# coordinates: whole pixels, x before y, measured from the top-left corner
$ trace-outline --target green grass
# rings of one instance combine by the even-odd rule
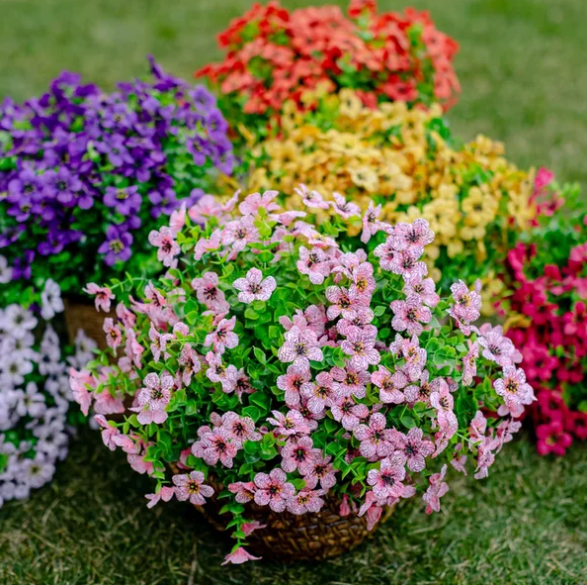
[[[445,497],[441,514],[426,517],[420,502],[406,503],[369,541],[348,555],[320,564],[301,563],[291,564],[261,562],[230,568],[219,566],[230,544],[211,529],[199,515],[186,504],[172,503],[147,510],[142,494],[151,488],[149,480],[130,471],[121,452],[111,453],[99,444],[99,438],[88,431],[75,445],[52,485],[34,494],[27,502],[10,504],[0,511],[0,582],[4,585],[23,584],[178,585],[183,584],[330,585],[434,585],[441,584],[460,585],[579,585],[587,582],[587,445],[577,446],[567,458],[555,460],[539,457],[526,437],[505,447],[487,480],[476,482],[471,478],[457,479]]]
[[[12,502],[0,510],[0,585],[17,584],[239,584],[274,585],[351,584],[583,585],[587,584],[587,446],[576,446],[563,461],[537,457],[528,437],[506,447],[488,480],[476,482],[469,478],[457,480],[445,500],[443,513],[428,518],[417,503],[405,505],[375,537],[350,555],[319,565],[258,563],[236,568],[219,567],[228,545],[186,505],[170,504],[147,511],[142,494],[149,491],[149,481],[130,472],[121,453],[110,454],[89,431],[78,441],[51,486],[37,492],[26,502]],[[449,116],[454,127],[467,140],[480,131],[507,143],[509,156],[520,165],[549,165],[564,179],[586,182],[587,168],[582,159],[587,149],[587,68],[584,64],[584,0],[413,0],[417,7],[430,9],[439,27],[458,39],[462,47],[456,64],[463,87],[462,100]],[[79,71],[87,79],[111,89],[116,81],[145,73],[145,54],[153,53],[169,71],[188,78],[196,67],[218,56],[213,35],[250,3],[246,0],[0,0],[0,95],[22,99],[42,92],[51,78],[64,69]],[[382,8],[400,8],[404,3],[379,1]],[[312,3],[283,0],[289,8]]]

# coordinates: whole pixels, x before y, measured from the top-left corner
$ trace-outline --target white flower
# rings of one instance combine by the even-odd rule
[[[7,335],[19,339],[21,339],[37,325],[37,320],[30,311],[17,304],[12,304],[7,307],[2,316],[1,321],[0,328],[6,331]]]
[[[53,318],[56,313],[61,313],[64,309],[64,305],[61,296],[61,290],[58,284],[51,279],[47,279],[44,290],[41,294],[41,316],[46,320]]]
[[[0,357],[0,381],[2,385],[17,386],[24,382],[24,376],[32,372],[33,368],[33,363],[29,360],[25,359],[18,354],[14,353]]]
[[[4,256],[0,255],[0,284],[5,284],[10,282],[12,278],[12,272],[13,272],[12,268],[8,266],[7,260]],[[1,508],[1,503],[0,506]]]

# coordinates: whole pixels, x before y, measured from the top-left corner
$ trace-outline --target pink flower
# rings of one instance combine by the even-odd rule
[[[287,503],[295,494],[295,487],[290,483],[286,481],[286,474],[281,469],[277,468],[271,471],[269,475],[265,473],[257,473],[254,479],[254,482],[257,488],[254,498],[256,503],[261,506],[269,505],[274,512],[282,512],[285,510]]]
[[[239,337],[233,332],[236,322],[236,317],[234,316],[228,320],[224,318],[220,320],[215,331],[207,335],[204,342],[204,346],[213,346],[215,352],[222,354],[224,353],[226,349],[233,349],[239,344]]]
[[[69,381],[74,400],[78,403],[83,414],[87,416],[92,402],[92,396],[87,387],[94,387],[94,379],[90,372],[86,370],[77,371],[72,368],[69,370],[70,376]]]
[[[287,414],[285,415],[278,411],[272,410],[273,418],[268,418],[267,421],[276,427],[274,431],[277,436],[285,436],[304,435],[309,433],[311,429],[302,414],[296,410],[289,410]]]
[[[299,252],[301,258],[295,263],[300,273],[307,275],[313,284],[322,284],[327,276],[330,274],[330,263],[329,258],[324,251],[317,247],[310,250],[301,245]]]
[[[404,457],[398,454],[394,454],[391,458],[384,458],[380,464],[380,469],[371,469],[367,475],[367,484],[371,485],[373,492],[377,498],[388,498],[390,497],[397,498],[401,497],[404,492],[405,487],[402,482],[406,474],[404,465],[405,463]]]
[[[359,399],[365,397],[366,393],[366,385],[371,381],[371,377],[367,371],[357,369],[347,364],[345,368],[333,367],[330,373],[332,377],[335,381],[333,386],[338,395],[347,397],[352,395]]]
[[[454,300],[454,305],[449,309],[448,313],[456,320],[457,324],[467,336],[470,331],[469,325],[479,318],[482,304],[482,299],[479,293],[480,289],[480,285],[479,281],[475,286],[475,290],[471,291],[462,280],[457,283],[454,283],[451,287],[452,296]]]
[[[439,295],[436,292],[435,282],[430,278],[413,277],[414,278],[406,282],[403,291],[407,298],[414,295],[420,299],[422,303],[432,308],[436,307],[440,299]]]
[[[314,448],[312,439],[308,436],[304,436],[297,438],[290,438],[282,449],[281,453],[282,461],[281,466],[283,470],[289,473],[298,470],[300,474],[305,475],[310,472],[315,455],[320,454],[320,450]]]
[[[374,202],[370,200],[368,209],[365,212],[362,218],[362,226],[361,241],[364,245],[369,242],[370,238],[381,230],[381,225],[378,220],[383,206],[379,205],[375,207]]]
[[[383,244],[378,245],[373,252],[375,256],[380,259],[380,268],[390,272],[395,264],[398,252],[395,246],[393,237],[390,235]]]
[[[438,378],[431,381],[430,382],[428,370],[424,370],[420,375],[419,386],[412,385],[404,389],[404,394],[408,403],[422,402],[426,404],[430,404],[430,398],[433,392],[438,392],[441,388],[444,382],[444,379]]]
[[[348,201],[340,194],[334,191],[333,196],[334,200],[331,204],[332,209],[341,217],[346,220],[352,217],[361,217],[361,211],[358,205]]]
[[[311,377],[310,371],[295,365],[289,365],[286,374],[282,375],[277,378],[277,387],[285,392],[285,403],[291,408],[297,407],[300,403],[300,392],[311,392],[313,385],[310,381]]]
[[[471,343],[469,340],[469,351],[463,360],[462,377],[462,381],[465,386],[468,386],[472,384],[474,379],[477,374],[477,361],[479,354],[478,342]]]
[[[381,358],[379,352],[375,349],[376,337],[376,332],[363,331],[357,328],[351,328],[348,333],[347,337],[341,344],[341,348],[346,354],[351,356],[349,362],[352,367],[358,370],[364,370],[368,369],[369,365],[374,365],[378,364]]]
[[[238,448],[242,447],[245,441],[258,441],[261,439],[261,435],[255,431],[255,422],[249,417],[242,417],[234,412],[230,411],[224,414],[221,419],[222,428],[226,430],[230,439]]]
[[[252,521],[254,522],[245,523],[241,525],[241,528],[245,535],[246,536],[248,536],[254,532],[254,531],[262,529],[267,527],[267,525],[263,525],[258,521]]]
[[[162,226],[159,231],[153,230],[149,233],[148,240],[150,244],[158,248],[157,257],[160,262],[162,262],[165,267],[170,267],[174,261],[174,257],[180,253],[180,248],[178,244],[175,240],[175,232],[170,227]]]
[[[163,360],[169,359],[170,355],[166,350],[167,343],[175,338],[173,335],[168,333],[162,334],[157,331],[153,323],[151,321],[149,333],[149,337],[152,342],[150,346],[154,361],[158,362],[163,354]]]
[[[371,374],[371,382],[380,389],[380,402],[398,404],[404,402],[405,397],[402,391],[408,384],[408,379],[401,371],[397,371],[392,375],[384,366],[379,366],[378,371]]]
[[[233,285],[237,290],[241,291],[238,295],[238,301],[249,304],[255,300],[266,301],[270,298],[272,293],[276,287],[276,282],[274,278],[270,276],[263,280],[262,272],[256,268],[251,268],[247,273],[245,278],[240,278],[234,281]]]
[[[232,564],[241,564],[253,560],[260,560],[262,557],[256,557],[252,555],[241,546],[239,546],[226,556],[224,561],[221,565]]]
[[[169,225],[171,229],[174,236],[178,234],[181,231],[185,224],[186,218],[186,207],[185,203],[182,203],[181,207],[175,210],[171,213]]]
[[[175,493],[174,488],[163,486],[158,494],[147,494],[145,497],[150,501],[147,505],[148,508],[153,508],[161,499],[165,502],[169,502]]]
[[[100,309],[106,313],[110,312],[111,305],[111,301],[116,298],[109,288],[105,287],[101,287],[94,283],[88,283],[83,291],[91,295],[96,295],[95,302],[96,311]]]
[[[389,435],[386,431],[386,423],[385,416],[380,413],[376,413],[370,416],[369,425],[362,424],[356,427],[353,431],[354,435],[361,443],[359,448],[362,455],[369,460],[373,460],[390,455],[393,451],[393,446],[388,439]]]
[[[502,367],[509,366],[522,361],[522,355],[516,348],[511,340],[503,336],[503,330],[501,326],[495,326],[493,329],[490,324],[483,324],[480,329],[480,336],[477,343],[483,348],[482,355],[487,359],[493,361]]]
[[[234,258],[240,252],[245,249],[246,245],[253,242],[257,242],[259,237],[258,231],[254,224],[254,219],[250,216],[245,216],[240,219],[227,223],[221,235],[223,245],[231,246],[232,250],[231,258]]]
[[[420,248],[410,248],[405,250],[397,252],[391,261],[389,270],[395,274],[402,275],[405,281],[419,278],[423,278],[429,273],[426,264],[419,259],[424,251]]]
[[[434,240],[435,235],[433,231],[429,229],[429,225],[427,221],[419,218],[415,220],[412,224],[400,223],[396,225],[393,233],[395,248],[400,251],[407,250],[412,251],[417,253],[418,257],[421,256],[423,248]]]
[[[187,386],[191,383],[192,375],[198,373],[201,368],[201,363],[198,355],[189,344],[185,344],[181,352],[178,362],[182,368],[181,377],[184,385]]]
[[[239,209],[243,216],[249,215],[253,216],[258,214],[258,210],[262,208],[269,213],[278,210],[279,206],[273,202],[279,193],[278,191],[265,191],[262,195],[255,193],[248,195],[243,202],[239,204]]]
[[[189,500],[193,505],[204,505],[206,502],[206,498],[211,497],[214,493],[214,489],[210,486],[203,484],[204,478],[204,474],[200,471],[192,471],[189,475],[185,474],[181,475],[174,475],[172,480],[176,487],[175,494],[178,500],[183,501]]]
[[[141,389],[137,399],[138,406],[130,409],[138,413],[138,421],[142,424],[148,424],[152,422],[158,424],[162,424],[169,417],[165,409],[170,400],[171,390],[174,385],[174,380],[168,373],[164,372],[160,376],[153,372],[148,374],[143,381],[146,387]]]
[[[228,432],[224,428],[219,428],[211,430],[209,427],[203,426],[198,431],[198,435],[201,439],[193,444],[191,449],[194,456],[201,458],[209,465],[215,465],[220,461],[225,467],[230,468],[233,466],[233,459],[236,455],[238,450],[237,446],[230,437]]]
[[[324,502],[321,497],[325,493],[321,490],[312,490],[304,489],[287,501],[287,511],[296,515],[300,515],[308,512],[315,513],[319,512],[324,504]]]
[[[102,430],[101,434],[104,445],[112,451],[116,450],[117,445],[113,439],[121,433],[115,426],[110,425],[103,415],[95,415],[94,419],[103,430]]]
[[[320,450],[317,450],[313,457],[309,470],[304,475],[304,479],[306,482],[306,488],[313,489],[319,484],[322,489],[327,491],[333,487],[336,483],[336,479],[335,472],[330,462],[331,458],[330,456],[323,456]]]
[[[231,367],[229,372],[228,370],[224,381],[222,381],[222,388],[225,393],[230,393],[235,392],[240,401],[242,394],[251,394],[255,392],[255,388],[250,383],[249,377],[245,373],[243,368],[237,371],[235,367]]]
[[[321,372],[316,378],[316,383],[304,389],[302,396],[308,399],[307,406],[312,413],[320,414],[324,411],[325,407],[331,407],[334,403],[337,397],[337,393],[334,387],[334,381],[331,375],[326,372]]]
[[[503,377],[495,381],[493,385],[497,394],[503,398],[506,405],[514,417],[520,417],[524,410],[524,406],[532,403],[535,399],[533,389],[526,381],[526,376],[523,369],[512,366],[507,366],[503,368]]]
[[[390,351],[406,361],[406,365],[402,370],[408,377],[410,381],[415,381],[419,379],[427,359],[427,351],[419,346],[419,340],[417,336],[413,335],[411,339],[406,339],[397,333],[395,340],[390,347]]]
[[[228,485],[228,489],[231,493],[235,494],[235,499],[237,502],[242,504],[250,502],[254,500],[254,495],[257,489],[256,485],[252,482],[236,482]]]
[[[322,195],[315,190],[311,191],[303,183],[299,187],[294,189],[295,193],[299,195],[302,199],[304,205],[311,208],[328,209],[330,205],[328,202],[323,199]]]
[[[432,317],[430,309],[422,304],[421,298],[416,295],[408,296],[406,301],[395,300],[391,302],[390,307],[394,313],[394,317],[392,321],[392,327],[397,331],[407,331],[408,334],[419,336],[424,330],[422,323],[426,324],[430,322]]]
[[[214,251],[219,249],[221,245],[221,233],[219,230],[215,230],[209,239],[202,238],[198,240],[194,249],[194,259],[198,261],[200,260],[206,252]]]
[[[205,359],[209,367],[206,371],[206,376],[213,382],[224,384],[226,384],[228,376],[233,376],[236,371],[235,366],[229,365],[228,367],[223,364],[221,356],[217,355],[212,352],[208,352]]]
[[[440,473],[433,474],[429,479],[429,486],[422,498],[427,505],[425,513],[430,514],[434,511],[439,512],[440,510],[440,498],[444,496],[449,490],[448,484],[443,481],[447,470],[447,465],[445,464],[442,468]]]
[[[331,413],[333,417],[337,422],[341,422],[343,426],[346,430],[350,431],[357,427],[361,420],[366,418],[369,414],[369,410],[367,406],[360,403],[356,403],[350,396],[339,396],[336,402],[331,407]]]
[[[326,290],[325,295],[327,299],[331,304],[327,310],[327,316],[329,320],[334,320],[340,315],[347,319],[351,319],[355,317],[358,311],[369,306],[369,299],[363,295],[359,294],[356,290],[352,291],[336,286],[329,286]]]
[[[394,433],[393,437],[395,448],[405,456],[408,468],[414,472],[421,472],[425,467],[425,458],[429,456],[434,452],[435,448],[432,441],[423,439],[423,432],[421,428],[414,427],[408,431],[407,436],[399,432]]]
[[[115,325],[112,318],[105,318],[103,325],[103,330],[106,334],[106,340],[109,347],[115,349],[121,344],[122,338],[122,333],[119,326]]]
[[[310,329],[301,330],[295,326],[285,333],[285,341],[279,350],[278,354],[279,360],[286,363],[291,362],[295,365],[308,370],[310,366],[309,361],[323,361],[324,357],[319,345],[316,333]]]
[[[197,300],[216,314],[226,313],[230,308],[229,304],[226,302],[224,293],[218,287],[219,282],[217,273],[212,272],[205,272],[201,278],[196,278],[192,280],[191,285],[196,292]]]

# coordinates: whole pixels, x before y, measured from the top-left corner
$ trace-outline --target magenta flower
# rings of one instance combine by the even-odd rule
[[[115,349],[121,344],[122,340],[122,333],[119,326],[115,325],[112,318],[105,318],[103,325],[103,330],[106,334],[106,340],[109,347]]]
[[[379,366],[379,370],[371,374],[371,382],[380,389],[380,398],[381,402],[386,403],[401,404],[406,398],[402,391],[408,384],[408,379],[401,371],[397,371],[392,374],[384,366]]]
[[[228,489],[231,493],[235,494],[235,499],[237,502],[242,504],[250,502],[254,500],[254,496],[257,488],[253,482],[236,482],[228,485]]]
[[[196,292],[197,300],[216,314],[226,313],[230,308],[229,304],[226,302],[224,293],[218,287],[219,282],[217,273],[212,272],[205,272],[201,278],[196,278],[192,280],[191,285]]]
[[[317,247],[310,250],[301,245],[300,250],[300,258],[297,262],[296,265],[300,273],[308,276],[310,280],[313,284],[322,284],[327,276],[330,274],[330,259],[324,251]]]
[[[304,435],[309,434],[310,430],[311,430],[306,420],[300,412],[296,410],[291,410],[285,415],[278,411],[272,410],[273,418],[268,418],[267,421],[276,427],[274,433],[279,436],[285,436]]]
[[[313,385],[310,381],[311,377],[310,371],[295,365],[289,365],[286,374],[282,375],[277,378],[277,387],[285,392],[284,398],[287,405],[291,408],[297,407],[300,403],[300,392],[311,392]]]
[[[233,332],[236,322],[236,317],[234,316],[228,320],[224,318],[220,320],[215,331],[207,335],[204,342],[204,346],[213,346],[215,352],[222,354],[224,353],[226,349],[233,349],[239,344],[239,337]]]
[[[308,400],[307,405],[308,409],[313,413],[319,414],[323,412],[325,408],[333,406],[337,397],[337,392],[334,386],[334,381],[331,375],[326,372],[321,372],[316,378],[316,383],[310,386],[305,388],[301,395]]]
[[[283,470],[289,473],[298,470],[300,474],[305,475],[309,473],[315,456],[320,454],[320,450],[314,448],[312,439],[308,436],[304,436],[297,438],[290,438],[282,449],[281,452],[282,461],[281,466]]]
[[[524,410],[524,406],[532,403],[535,399],[534,393],[532,388],[526,381],[526,376],[523,369],[512,366],[507,366],[503,368],[503,377],[495,381],[493,385],[496,393],[504,399],[506,405],[514,417],[520,417]]]
[[[254,497],[255,503],[261,506],[269,505],[274,512],[282,512],[286,509],[287,503],[295,494],[295,487],[290,483],[286,481],[286,474],[280,468],[275,468],[269,474],[263,473],[257,473],[254,480],[257,489]]]
[[[449,490],[448,484],[443,481],[447,470],[447,465],[445,464],[442,468],[440,473],[433,474],[429,479],[429,486],[422,498],[427,505],[426,510],[427,515],[433,512],[431,511],[440,512],[440,498],[444,496]]]
[[[94,283],[88,283],[83,290],[85,293],[96,296],[95,301],[95,306],[97,311],[101,310],[107,313],[110,311],[111,306],[111,302],[115,297],[115,296],[108,287],[101,287]]]
[[[394,313],[394,317],[392,321],[392,327],[397,331],[407,331],[408,334],[419,336],[424,330],[422,323],[426,324],[430,322],[432,317],[430,309],[422,304],[421,298],[416,295],[408,296],[406,301],[396,300],[391,302],[390,307]]]
[[[193,444],[191,450],[193,455],[203,459],[209,465],[215,465],[220,461],[226,468],[231,468],[233,464],[233,459],[236,455],[238,450],[237,445],[234,443],[226,430],[222,428],[211,429],[203,425],[198,431],[198,435],[201,439]]]
[[[241,564],[249,561],[256,560],[260,560],[262,557],[256,557],[252,555],[241,546],[239,546],[226,556],[224,561],[221,565],[232,564]]]
[[[272,293],[276,287],[276,282],[274,278],[270,276],[263,280],[262,272],[256,268],[251,268],[247,273],[245,278],[240,278],[234,281],[233,285],[237,290],[241,291],[238,295],[238,301],[249,304],[255,300],[266,301],[270,298]]]
[[[350,431],[357,427],[358,424],[369,415],[369,410],[367,406],[361,403],[357,403],[349,396],[339,396],[336,402],[331,407],[331,414],[336,421],[341,423],[346,430]]]
[[[189,475],[185,474],[173,476],[172,480],[175,485],[175,495],[179,501],[184,501],[188,500],[195,505],[204,505],[206,502],[206,498],[211,497],[214,493],[214,489],[210,486],[203,484],[204,478],[204,474],[199,471],[192,471]]]
[[[287,511],[296,515],[300,515],[308,512],[315,513],[319,512],[324,504],[323,498],[319,497],[325,494],[323,490],[312,490],[304,489],[287,501]]]
[[[160,376],[153,372],[148,374],[143,381],[146,387],[141,389],[138,395],[137,400],[138,406],[130,409],[138,413],[138,420],[140,424],[147,424],[153,422],[157,424],[162,424],[169,417],[165,409],[170,400],[171,390],[174,385],[173,377],[164,371]]]
[[[389,440],[389,435],[386,430],[386,423],[385,416],[380,413],[376,413],[370,416],[369,425],[362,424],[356,427],[353,431],[354,436],[361,441],[359,449],[361,454],[369,460],[374,460],[388,456],[393,452],[393,446]]]
[[[417,252],[421,255],[423,248],[434,240],[435,235],[433,231],[429,229],[429,223],[424,219],[418,218],[412,224],[402,223],[398,223],[395,227],[393,235],[395,245],[397,250],[407,250]]]
[[[327,491],[333,487],[336,483],[335,471],[330,463],[331,457],[329,456],[323,456],[320,450],[314,455],[308,472],[304,474],[304,479],[306,482],[306,487],[309,489],[313,489],[319,484],[322,489]]]
[[[381,358],[379,352],[375,349],[376,337],[376,332],[370,331],[364,331],[357,328],[352,328],[349,331],[346,339],[341,343],[341,347],[344,353],[351,356],[349,362],[352,367],[359,370],[367,370],[369,366],[378,364]]]
[[[424,305],[426,305],[432,308],[436,307],[440,299],[439,295],[436,292],[436,287],[434,281],[430,278],[415,277],[405,283],[403,291],[407,298],[413,295],[418,297]]]
[[[158,248],[157,257],[160,262],[162,262],[165,267],[170,267],[174,261],[174,257],[180,253],[180,248],[178,244],[175,240],[175,233],[170,227],[162,226],[159,231],[153,230],[149,233],[148,240],[150,244]]]
[[[381,461],[379,469],[371,469],[367,475],[367,484],[371,485],[373,492],[377,498],[400,498],[404,492],[405,487],[403,481],[406,475],[404,457],[395,453],[391,458],[385,458]]]
[[[365,397],[366,393],[366,386],[371,380],[369,373],[367,371],[357,369],[348,364],[343,368],[337,367],[333,367],[330,373],[332,377],[335,381],[333,386],[338,395],[347,397],[352,395],[359,399]]]
[[[153,355],[153,360],[158,363],[163,354],[164,361],[170,358],[170,354],[166,350],[168,342],[174,339],[174,335],[165,333],[161,335],[155,328],[153,322],[150,323],[149,337],[152,341],[150,348]]]
[[[302,331],[295,326],[285,333],[285,341],[279,350],[278,354],[279,360],[286,363],[291,362],[295,365],[308,370],[310,366],[309,361],[321,361],[324,359],[322,351],[319,346],[317,335],[312,329],[306,329]]]
[[[435,449],[433,442],[423,438],[423,432],[421,428],[414,427],[405,434],[398,432],[394,433],[393,438],[395,448],[405,456],[408,468],[414,472],[421,472],[425,467],[425,458],[431,455]]]

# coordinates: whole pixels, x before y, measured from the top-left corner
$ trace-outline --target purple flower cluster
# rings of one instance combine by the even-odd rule
[[[0,246],[8,260],[14,279],[31,278],[31,263],[40,262],[34,276],[48,264],[40,258],[61,255],[51,264],[51,276],[68,290],[66,277],[76,273],[104,281],[103,271],[110,277],[114,264],[127,262],[136,250],[151,254],[147,241],[149,231],[169,221],[165,218],[184,203],[189,207],[201,197],[215,174],[231,174],[235,162],[225,120],[216,106],[215,99],[204,87],[193,87],[164,73],[151,57],[152,82],[120,83],[115,93],[107,94],[94,85],[81,85],[79,75],[65,72],[52,82],[48,93],[19,105],[7,98],[0,106]],[[77,253],[68,253],[73,243]]]

